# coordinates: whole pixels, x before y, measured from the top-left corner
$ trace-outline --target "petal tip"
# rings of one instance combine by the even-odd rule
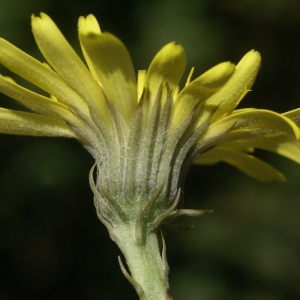
[[[90,14],[86,17],[81,16],[78,21],[78,24],[79,34],[84,35],[96,34],[100,34],[101,32],[100,26],[96,18],[93,14]]]
[[[261,57],[260,52],[259,52],[256,50],[253,49],[251,50],[245,54],[243,58],[241,59],[244,60],[250,63],[256,63],[260,64],[261,60]]]

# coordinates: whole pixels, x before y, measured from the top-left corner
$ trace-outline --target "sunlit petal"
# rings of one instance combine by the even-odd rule
[[[270,136],[266,136],[265,138],[257,137],[250,132],[250,133],[247,137],[247,133],[244,133],[244,139],[233,141],[231,142],[233,147],[237,147],[241,146],[246,147],[252,147],[276,153],[280,155],[290,159],[300,164],[300,141],[287,134],[281,134]]]
[[[96,27],[96,19],[91,15],[86,19],[82,17],[79,20],[79,36],[84,55],[91,71],[98,82],[100,82],[104,89],[106,96],[116,105],[120,112],[129,125],[137,106],[136,81],[136,76],[130,56],[124,44],[117,38],[111,34],[107,33],[100,33],[100,27]]]
[[[174,107],[173,117],[174,119],[173,127],[175,128],[185,120],[190,114],[197,105],[202,102],[202,106],[206,100],[220,89],[229,79],[235,71],[235,65],[229,62],[224,62],[212,68],[194,80],[183,89],[179,94],[176,100],[176,104]]]
[[[150,102],[152,103],[156,98],[158,92],[162,83],[162,82],[166,82],[170,88],[173,94],[176,90],[178,85],[185,68],[186,64],[186,58],[184,50],[181,45],[178,45],[173,42],[163,47],[156,55],[152,61],[147,72],[147,80],[148,86],[150,93]]]
[[[46,116],[36,115],[38,114],[17,111],[0,108],[0,133],[22,135],[37,136],[60,137],[76,138],[74,133],[67,125],[64,121],[63,121]]]
[[[8,42],[0,38],[0,63],[15,73],[49,93],[55,95],[59,101],[66,104],[76,110],[78,110],[87,115],[89,114],[87,106],[83,99],[60,78],[57,74],[35,59],[25,53]]]
[[[83,97],[89,106],[99,118],[100,118],[108,125],[110,125],[110,121],[107,104],[102,92],[99,86],[81,60],[66,40],[52,20],[45,14],[41,13],[41,17],[32,17],[32,30],[37,43],[43,55],[54,69],[68,85],[82,97]]]
[[[61,103],[54,101],[49,98],[43,96],[26,89],[15,83],[12,79],[4,77],[0,75],[0,91],[10,97],[16,100],[27,107],[41,114],[56,118],[59,117],[70,123],[74,125],[78,123],[75,116],[67,106]]]
[[[249,154],[243,152],[231,150],[221,147],[217,147],[207,152],[202,154],[195,162],[196,164],[200,164],[204,165],[215,164],[219,162],[224,162],[229,164],[235,167],[249,176],[261,181],[265,181],[266,182],[275,180],[281,182],[285,182],[285,178],[283,174],[267,163]]]
[[[200,125],[204,119],[217,107],[217,111],[216,111],[212,120],[213,121],[225,114],[231,113],[236,107],[242,99],[250,90],[255,80],[257,74],[260,68],[261,62],[261,57],[259,52],[252,50],[245,55],[237,65],[234,73],[228,81],[222,88],[206,101],[203,113],[198,121]]]
[[[220,134],[220,132],[224,132],[224,128],[229,128],[233,126],[233,130],[230,131],[224,140],[225,141],[241,139],[244,139],[250,135],[250,134],[259,138],[263,138],[274,135],[287,134],[297,139],[300,135],[299,129],[293,121],[286,117],[271,111],[266,110],[250,109],[245,110],[237,111],[231,115],[218,120],[214,123],[210,125],[206,132],[200,137],[202,140],[209,137]]]

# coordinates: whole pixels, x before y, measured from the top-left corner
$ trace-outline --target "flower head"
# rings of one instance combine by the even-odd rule
[[[48,63],[42,63],[29,56],[5,40],[0,39],[0,63],[15,73],[48,93],[47,97],[24,88],[9,78],[0,75],[0,91],[31,109],[33,113],[0,108],[0,133],[75,138],[91,153],[95,160],[89,177],[98,216],[108,229],[111,237],[118,245],[125,257],[132,275],[129,275],[119,258],[122,272],[135,288],[141,299],[171,299],[168,281],[168,269],[164,239],[162,254],[158,244],[158,233],[161,228],[169,229],[178,215],[199,216],[211,212],[183,209],[179,208],[186,175],[192,163],[203,164],[212,164],[222,161],[231,164],[250,176],[263,181],[284,181],[284,176],[273,167],[252,155],[256,148],[274,152],[300,163],[300,128],[300,109],[283,114],[257,109],[235,109],[243,97],[250,91],[260,67],[260,54],[253,50],[247,53],[236,66],[229,62],[220,63],[192,81],[192,70],[182,90],[178,88],[186,63],[183,47],[174,43],[167,44],[156,54],[147,71],[139,71],[137,78],[129,54],[122,42],[111,34],[101,32],[98,22],[93,15],[80,18],[78,23],[80,44],[87,66],[78,56],[49,17],[42,13],[40,17],[32,16],[32,29],[37,45]],[[94,168],[97,175],[94,181]]]
[[[31,109],[32,113],[0,108],[0,133],[40,136],[56,136],[76,138],[95,158],[97,169],[97,178],[95,183],[91,172],[90,183],[95,196],[95,203],[99,217],[112,233],[112,227],[127,220],[136,222],[136,239],[142,239],[144,230],[154,230],[164,224],[170,224],[179,215],[200,215],[204,213],[176,208],[181,198],[185,177],[192,163],[203,164],[213,164],[223,160],[249,175],[263,181],[275,180],[284,182],[284,176],[273,167],[253,156],[254,149],[259,148],[283,155],[300,163],[299,130],[300,109],[283,114],[257,109],[236,109],[238,104],[251,88],[260,67],[260,54],[253,50],[247,53],[236,66],[229,62],[220,63],[192,81],[191,72],[184,88],[180,90],[178,86],[186,64],[186,57],[182,46],[170,42],[158,52],[147,71],[139,71],[137,79],[129,54],[122,42],[112,34],[102,32],[94,16],[80,17],[78,25],[80,43],[87,67],[68,43],[54,23],[45,13],[38,17],[32,16],[32,27],[35,40],[47,63],[42,63],[29,56],[5,40],[0,39],[0,62],[6,67],[48,93],[48,98],[20,86],[8,77],[0,76],[0,91]]]

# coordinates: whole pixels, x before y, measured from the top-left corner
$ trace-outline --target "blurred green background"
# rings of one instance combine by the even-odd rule
[[[92,159],[78,143],[72,140],[23,137],[0,135],[0,300],[29,299],[89,299],[137,299],[134,290],[125,280],[119,269],[117,258],[120,252],[114,243],[110,241],[107,231],[97,219],[88,182],[88,172],[93,163]],[[78,16],[92,13],[98,18],[103,31],[110,31],[123,40],[131,53],[136,69],[146,69],[155,53],[165,44],[173,40],[183,45],[188,57],[188,70],[195,65],[194,77],[219,62],[229,60],[237,63],[246,52],[253,48],[261,52],[263,60],[262,68],[253,89],[242,102],[240,107],[266,108],[281,112],[300,107],[300,1],[296,0],[223,0],[108,1],[0,0],[0,35],[30,54],[42,60],[32,37],[30,26],[30,15],[43,11],[51,16],[74,47],[79,51],[76,29]],[[168,258],[171,269],[170,278],[171,290],[175,299],[236,300],[293,300],[300,299],[300,166],[275,155],[259,152],[259,156],[272,163],[286,175],[288,180],[286,184],[257,182],[224,164],[211,167],[192,167],[186,183],[185,208],[213,209],[214,213],[198,220],[182,219],[182,224],[195,224],[195,230],[188,232],[171,232],[167,234]],[[12,100],[0,94],[0,107],[20,109]],[[1,67],[1,73],[12,76],[10,72]]]

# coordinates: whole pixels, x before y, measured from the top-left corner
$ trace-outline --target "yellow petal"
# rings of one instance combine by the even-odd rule
[[[62,137],[75,138],[74,132],[70,129],[64,121],[58,120],[47,116],[43,116],[32,113],[23,112],[11,110],[0,108],[0,133],[21,135],[38,136],[58,137]]]
[[[137,106],[136,77],[133,65],[129,54],[126,48],[122,42],[112,34],[100,32],[100,27],[96,25],[97,21],[91,14],[86,19],[82,17],[79,20],[79,36],[84,55],[91,71],[96,80],[103,86],[106,96],[114,103],[119,110],[121,114],[129,125]]]
[[[108,110],[107,104],[99,85],[90,73],[84,64],[73,49],[66,40],[51,18],[41,12],[41,17],[32,17],[32,27],[33,33],[39,48],[43,55],[56,72],[60,75],[63,80],[84,99],[96,115],[108,126],[110,126],[110,116]]]
[[[33,58],[3,39],[0,39],[0,63],[1,63],[13,72],[39,87],[49,93],[54,95],[61,102],[84,114],[88,115],[89,113],[87,105],[79,95],[72,89],[54,72]]]
[[[163,82],[166,82],[171,89],[173,94],[176,90],[186,65],[186,58],[184,50],[181,45],[178,45],[173,42],[163,47],[156,55],[152,61],[149,68],[147,72],[147,82],[150,93],[150,101],[152,104],[155,100],[160,87]]]
[[[237,140],[232,142],[233,147],[238,146],[248,147],[250,146],[259,149],[265,150],[276,153],[280,155],[290,159],[300,164],[300,141],[287,134],[280,134],[266,137],[266,138],[255,137],[252,133],[248,138],[244,132],[245,139],[241,140]]]
[[[86,35],[89,32],[96,35],[101,33],[101,30],[98,22],[96,18],[91,14],[84,18],[83,16],[79,17],[78,24],[78,34],[82,52],[83,52],[84,57],[87,64],[92,75],[99,84],[100,80],[95,69],[94,65],[86,51],[85,48],[82,43],[81,38],[82,35]]]
[[[217,147],[209,151],[208,151],[201,155],[199,157],[195,162],[195,164],[214,164],[222,161],[231,165],[235,167],[249,176],[261,181],[267,182],[275,180],[281,182],[286,182],[285,178],[283,174],[267,163],[253,156],[243,152],[237,151],[231,151],[225,148]]]
[[[6,78],[0,75],[0,91],[4,94],[16,100],[27,107],[41,114],[56,118],[59,117],[64,120],[74,125],[78,125],[77,119],[67,106],[58,102],[33,92],[22,87],[17,84],[11,79]]]
[[[84,34],[91,33],[96,34],[100,34],[101,32],[100,26],[97,20],[94,15],[90,14],[86,17],[87,18],[81,17],[79,18],[78,25],[79,34],[83,33]]]
[[[222,88],[206,101],[203,113],[200,117],[199,124],[201,124],[214,109],[218,107],[213,117],[212,121],[213,121],[225,114],[230,113],[234,110],[241,100],[250,90],[255,80],[257,74],[260,68],[261,62],[261,57],[259,53],[251,49],[241,60],[238,64],[234,73],[224,86]]]
[[[199,139],[204,140],[202,139],[210,138],[224,132],[231,127],[234,126],[233,130],[231,130],[223,140],[227,141],[240,139],[244,139],[252,135],[261,138],[263,138],[274,135],[286,134],[298,139],[300,135],[299,129],[293,121],[288,118],[274,112],[266,110],[254,109],[246,109],[248,110],[235,111],[232,115],[222,118],[211,124],[203,135]]]
[[[204,104],[204,101],[218,91],[228,80],[235,71],[235,65],[229,62],[224,62],[214,67],[207,71],[189,84],[180,92],[177,98],[174,106],[173,117],[173,128],[177,128],[190,114],[197,105],[201,102]]]
[[[291,119],[285,116],[295,117],[297,113],[296,111],[282,115],[276,113],[271,111],[250,109],[236,110],[231,116],[225,117],[212,124],[199,140],[204,144],[211,139],[227,129],[234,126],[223,138],[219,143],[227,147],[230,145],[232,148],[245,149],[249,147],[261,149],[276,153],[286,157],[300,164],[300,153],[299,128]]]

